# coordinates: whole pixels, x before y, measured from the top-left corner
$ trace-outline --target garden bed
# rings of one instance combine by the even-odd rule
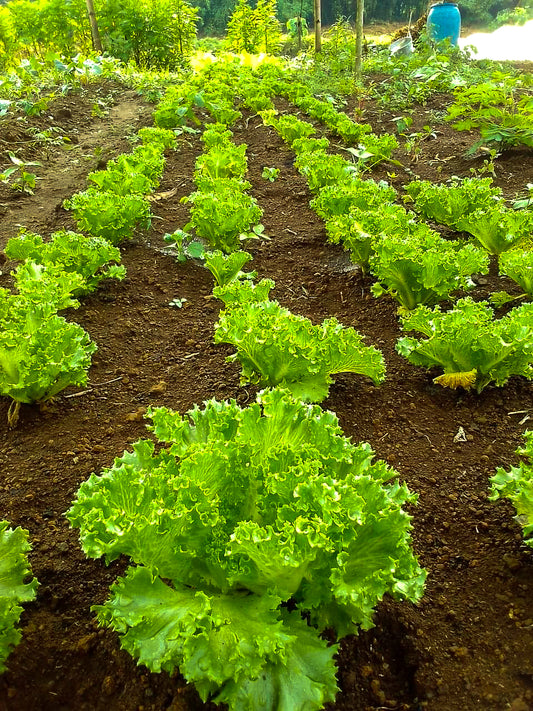
[[[335,412],[347,437],[370,443],[378,456],[388,461],[420,499],[413,511],[413,546],[428,574],[426,592],[419,606],[386,599],[377,608],[375,629],[343,640],[338,660],[340,692],[330,711],[402,710],[459,711],[527,711],[533,704],[533,560],[507,502],[488,502],[489,478],[497,467],[516,463],[515,451],[533,417],[533,384],[515,377],[503,388],[488,387],[479,395],[439,388],[428,373],[407,363],[393,348],[400,334],[396,303],[388,297],[376,299],[370,293],[371,278],[363,276],[340,248],[327,244],[323,222],[310,210],[308,185],[293,167],[294,155],[258,117],[247,116],[233,128],[236,143],[247,143],[251,190],[264,212],[263,221],[269,240],[247,243],[257,274],[275,280],[273,295],[283,305],[317,323],[330,315],[366,335],[366,343],[384,351],[388,375],[381,387],[354,373],[338,376],[323,406]],[[87,561],[64,515],[81,483],[94,471],[99,472],[146,432],[143,415],[148,405],[169,407],[182,412],[208,399],[235,398],[242,406],[254,400],[254,388],[240,386],[238,365],[224,362],[233,349],[213,344],[213,327],[221,304],[211,296],[212,276],[199,262],[177,263],[162,236],[186,224],[189,210],[179,199],[193,191],[192,173],[201,145],[198,135],[185,135],[168,159],[159,191],[153,202],[153,227],[123,247],[126,281],[107,283],[68,317],[84,326],[98,346],[86,389],[70,389],[44,408],[23,406],[17,429],[7,429],[8,399],[0,402],[1,457],[0,516],[29,530],[33,549],[29,559],[40,584],[36,601],[25,606],[22,641],[8,660],[8,670],[0,679],[0,707],[10,711],[190,711],[210,708],[180,676],[148,673],[120,649],[116,634],[98,629],[89,606],[103,603],[124,562]],[[60,228],[75,229],[70,214],[62,208],[62,201],[85,186],[85,174],[118,153],[131,150],[125,137],[150,122],[152,108],[132,92],[112,85],[59,99],[48,110],[72,143],[49,149],[29,140],[28,125],[40,126],[49,119],[3,120],[0,124],[0,147],[13,150],[15,140],[23,158],[44,163],[34,171],[41,177],[34,196],[13,193],[6,185],[0,188],[0,248],[22,225],[45,236]],[[471,137],[438,124],[435,136],[422,143],[417,162],[400,150],[396,156],[408,170],[382,163],[372,174],[398,187],[415,176],[441,182],[453,175],[465,176],[482,164],[461,156]],[[533,180],[533,154],[515,149],[496,160],[496,184],[511,198]],[[369,104],[364,116],[376,133],[394,130],[393,117]],[[447,101],[441,96],[419,111],[411,130],[419,130]],[[493,276],[479,279],[474,295],[481,299],[497,288]],[[96,93],[110,102],[108,116],[90,116]],[[264,166],[280,168],[280,177],[271,183],[260,177]],[[10,263],[3,265],[3,285],[9,284]],[[185,299],[181,308],[169,305],[175,298]]]

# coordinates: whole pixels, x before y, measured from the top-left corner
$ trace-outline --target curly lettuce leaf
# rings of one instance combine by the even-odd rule
[[[459,219],[456,224],[458,229],[468,232],[474,236],[479,244],[491,254],[498,255],[510,249],[533,233],[533,214],[526,211],[514,211],[496,204],[489,209],[479,209]]]
[[[220,251],[208,252],[204,254],[205,265],[211,272],[218,286],[223,287],[236,280],[252,279],[257,276],[257,272],[242,272],[242,267],[252,259],[252,255],[244,251],[240,250],[227,255]]]
[[[413,181],[405,187],[408,198],[414,201],[415,209],[427,218],[452,227],[457,227],[460,220],[477,210],[484,210],[489,209],[500,201],[502,193],[501,189],[492,186],[492,178],[475,178],[457,179],[448,185],[442,184],[435,184],[429,181]]]
[[[533,250],[525,250],[515,249],[502,254],[499,259],[499,268],[500,274],[504,274],[517,283],[530,298],[533,298]]]
[[[327,221],[333,217],[345,214],[352,208],[358,208],[364,211],[369,211],[380,206],[389,205],[395,200],[397,193],[395,189],[384,181],[376,182],[370,179],[366,180],[354,176],[350,181],[339,184],[328,185],[321,188],[316,197],[311,200],[310,204],[314,211],[323,219]]]
[[[31,601],[35,598],[38,581],[34,578],[28,581],[31,571],[27,558],[27,554],[31,547],[28,541],[28,532],[20,528],[12,529],[7,521],[0,521],[0,673],[6,670],[5,662],[12,649],[21,640],[21,633],[17,626],[22,610],[20,603]]]
[[[118,245],[126,239],[131,239],[136,228],[148,229],[151,223],[151,214],[149,202],[138,194],[120,195],[110,192],[101,191],[95,188],[90,188],[85,191],[77,193],[68,200],[64,201],[64,208],[73,211],[78,228],[83,232],[87,232],[94,236],[104,238],[114,245]]]
[[[281,614],[285,624],[294,639],[290,652],[283,660],[269,661],[265,666],[263,673],[255,679],[245,678],[237,683],[231,680],[216,697],[214,701],[229,703],[231,711],[312,711],[316,709],[322,709],[325,703],[334,701],[337,691],[333,654],[338,650],[335,645],[328,646],[294,613],[287,613],[282,610]]]
[[[228,703],[231,709],[249,709],[252,703],[264,711],[320,709],[326,701],[334,700],[337,689],[332,657],[337,647],[327,647],[297,614],[288,615],[278,611],[279,599],[270,595],[250,595],[245,592],[231,596],[205,593],[181,586],[170,587],[158,578],[153,578],[146,568],[132,568],[113,586],[111,599],[104,605],[93,607],[101,623],[121,633],[121,646],[152,671],[171,670],[178,666],[187,680],[194,683],[204,701],[218,690],[215,701]]]

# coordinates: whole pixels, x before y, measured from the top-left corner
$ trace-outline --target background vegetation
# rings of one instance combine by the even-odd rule
[[[193,48],[198,35],[228,36],[227,47],[237,51],[268,51],[273,54],[282,47],[281,34],[290,19],[301,13],[309,27],[313,28],[313,0],[199,0],[95,0],[95,10],[105,52],[125,62],[132,61],[141,68],[176,69]],[[78,52],[87,53],[92,47],[90,28],[85,0],[0,0],[0,69],[14,64],[22,58],[43,57],[50,51],[72,56]],[[460,7],[464,22],[487,26],[524,21],[533,14],[533,0],[461,0]],[[398,21],[407,23],[410,16],[416,21],[428,8],[429,0],[365,0],[365,23]],[[322,3],[322,24],[326,28],[341,18],[352,24],[357,0],[332,0]]]

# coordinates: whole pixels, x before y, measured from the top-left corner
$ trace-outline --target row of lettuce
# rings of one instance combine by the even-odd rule
[[[142,145],[88,178],[94,186],[67,201],[87,242],[105,240],[110,257],[83,279],[52,256],[60,235],[48,241],[24,232],[9,247],[11,257],[25,260],[14,276],[21,300],[26,287],[46,319],[61,319],[56,311],[76,304],[75,297],[97,285],[98,269],[109,261],[119,262],[118,245],[151,220],[146,194],[155,188],[164,164],[163,151],[175,145],[174,129],[195,118],[195,106],[208,110],[214,120],[203,132],[204,153],[198,158],[194,178],[198,191],[184,199],[192,205],[188,229],[201,240],[204,262],[215,278],[214,295],[225,303],[215,327],[215,341],[233,344],[242,367],[242,381],[265,387],[250,407],[212,400],[182,416],[163,407],[148,410],[152,433],[166,448],[156,448],[152,440],[141,440],[100,476],[92,475],[80,488],[67,517],[80,531],[81,544],[86,555],[111,561],[124,554],[134,563],[112,587],[109,601],[95,608],[100,623],[118,631],[124,648],[152,671],[179,669],[196,686],[202,698],[227,703],[232,710],[259,708],[273,711],[319,709],[337,695],[334,660],[337,645],[328,645],[319,634],[326,629],[335,629],[339,637],[371,627],[373,607],[385,593],[415,602],[422,596],[425,576],[411,550],[410,517],[401,507],[417,498],[397,482],[397,473],[381,461],[374,462],[369,444],[354,445],[343,435],[335,415],[315,405],[326,398],[334,373],[354,371],[380,383],[386,374],[382,352],[364,344],[361,335],[331,318],[316,326],[268,297],[274,282],[242,269],[252,256],[238,248],[244,240],[261,233],[261,211],[247,190],[245,146],[235,146],[229,125],[241,116],[233,104],[236,75],[245,106],[260,101],[267,76],[233,66],[213,67],[189,84],[171,88],[154,113],[157,128],[140,131]],[[393,142],[308,99],[306,108],[356,146],[357,166],[327,152],[328,141],[314,138],[289,117],[279,117],[270,105],[254,106],[297,152],[297,168],[308,177],[317,212],[324,211],[330,236],[334,222],[359,209],[361,219],[381,206],[393,213],[395,195],[390,188],[359,177],[369,165],[391,155]],[[466,282],[465,261],[475,271],[488,260],[474,245],[457,245],[445,271],[453,273],[443,289],[439,272],[414,290],[432,293],[405,317],[413,317]],[[27,582],[26,535],[3,524],[1,543],[11,535],[19,540],[5,563],[13,568],[6,608],[12,614],[6,625],[13,631],[23,602],[35,596],[36,581]],[[500,469],[494,478],[493,495],[510,495],[517,507],[531,500],[532,467],[526,464],[507,473]],[[276,70],[271,91],[303,102],[299,89],[294,94]],[[406,213],[404,240],[432,232]],[[190,247],[190,233],[180,230],[168,237],[185,253]],[[491,381],[501,384],[518,371],[509,368],[484,382],[475,377],[478,391]],[[86,381],[81,374],[70,380],[63,374],[53,380],[54,391]],[[86,340],[77,355],[86,372],[93,344]],[[370,242],[369,252],[380,253],[383,227]],[[20,635],[15,629],[6,640],[3,660]],[[41,292],[23,279],[25,273],[38,276]],[[523,357],[522,375],[530,376],[531,358]],[[522,454],[533,457],[531,435]],[[531,320],[519,326],[526,341]],[[61,240],[75,242],[74,233],[61,233]],[[109,276],[124,275],[116,263]],[[373,272],[373,255],[364,266]],[[330,214],[332,204],[345,206]],[[46,399],[48,390],[33,399]]]

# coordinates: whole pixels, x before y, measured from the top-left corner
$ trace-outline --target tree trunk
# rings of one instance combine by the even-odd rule
[[[356,17],[356,45],[355,68],[355,77],[356,81],[360,82],[362,78],[362,55],[363,33],[364,2],[364,0],[357,0]]]
[[[103,51],[98,27],[94,7],[93,0],[86,0],[86,4],[91,28],[91,32],[93,48],[96,51],[101,53]]]
[[[315,33],[315,53],[321,52],[322,45],[321,40],[321,0],[314,0],[314,11]]]

